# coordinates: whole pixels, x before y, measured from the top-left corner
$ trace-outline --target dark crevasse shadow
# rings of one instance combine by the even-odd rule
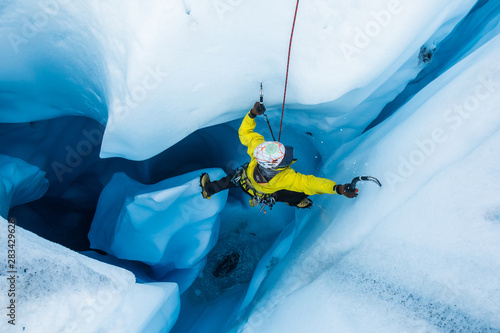
[[[12,208],[9,215],[16,218],[20,226],[35,233],[44,238],[63,245],[76,251],[90,251],[90,245],[87,235],[93,219],[101,192],[115,174],[121,172],[144,184],[154,184],[169,178],[206,168],[218,167],[228,172],[249,161],[246,147],[240,144],[237,133],[240,120],[199,130],[157,156],[144,161],[132,161],[121,158],[100,159],[99,154],[104,127],[94,120],[84,117],[63,117],[55,119],[15,124],[0,124],[0,140],[4,143],[0,147],[0,153],[20,158],[44,171],[49,182],[49,190],[41,199]],[[224,327],[228,322],[213,323],[200,314],[232,305],[234,311],[242,301],[259,261],[283,230],[295,218],[295,209],[282,204],[276,206],[266,214],[248,206],[248,197],[238,188],[230,190],[228,202],[221,214],[221,223],[217,243],[207,257],[205,267],[193,284],[183,295],[183,307],[177,327],[209,324]],[[322,159],[315,149],[310,134],[289,128],[291,141],[286,143],[296,147],[295,152],[298,159],[296,170],[313,174],[321,167]],[[147,267],[137,262],[108,260],[114,264],[147,273]],[[259,120],[257,130],[268,137],[267,125]],[[139,277],[139,281],[152,282],[151,277]],[[95,258],[106,261],[103,257],[96,254]]]
[[[229,125],[220,125],[197,131],[169,149],[150,159],[143,161],[131,161],[121,158],[99,159],[99,152],[104,128],[94,120],[83,117],[63,117],[55,119],[15,124],[0,124],[0,154],[16,157],[36,166],[46,173],[46,177],[49,181],[49,188],[46,194],[39,200],[12,208],[9,215],[16,217],[20,226],[36,233],[42,237],[78,251],[90,249],[87,235],[97,204],[100,193],[115,173],[124,172],[130,177],[144,184],[153,184],[169,178],[203,168],[220,167],[227,170],[239,163],[238,155],[242,161],[243,155],[238,153],[238,140],[236,130]]]

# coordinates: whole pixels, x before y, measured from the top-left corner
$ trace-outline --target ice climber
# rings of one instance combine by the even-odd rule
[[[239,186],[252,197],[249,204],[253,207],[259,204],[272,207],[275,202],[284,202],[291,206],[302,208],[310,208],[313,203],[307,196],[317,194],[339,194],[351,198],[357,197],[357,192],[349,192],[344,190],[346,185],[337,185],[334,181],[309,175],[304,175],[295,171],[291,166],[296,160],[293,156],[293,147],[285,146],[280,142],[266,141],[262,135],[254,131],[256,124],[255,117],[264,113],[266,109],[262,103],[257,102],[244,118],[238,132],[241,143],[248,147],[247,151],[252,160],[225,177],[216,181],[211,181],[207,172],[201,175],[200,182],[203,197],[207,199],[220,191]]]

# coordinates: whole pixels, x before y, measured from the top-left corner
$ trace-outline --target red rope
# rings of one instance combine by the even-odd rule
[[[294,30],[296,19],[298,9],[299,1],[300,0],[297,0],[297,1],[294,18],[292,27],[290,40],[289,47],[287,64],[286,77],[284,91],[284,95],[282,109],[280,128],[278,141],[280,141],[282,129],[283,119],[284,115],[284,111],[286,96],[288,78],[291,49]]]

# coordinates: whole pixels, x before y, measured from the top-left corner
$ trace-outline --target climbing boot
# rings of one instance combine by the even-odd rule
[[[297,204],[297,208],[308,208],[312,207],[313,203],[309,198],[304,198]]]
[[[200,185],[202,189],[202,194],[203,198],[208,199],[212,198],[209,196],[207,191],[206,189],[206,185],[210,183],[210,179],[208,174],[206,173],[202,173],[202,174],[200,177]]]

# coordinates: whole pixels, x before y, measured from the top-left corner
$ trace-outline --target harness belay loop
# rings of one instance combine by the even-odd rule
[[[243,172],[243,169],[247,167],[249,163],[245,163],[245,164],[237,168],[236,171],[231,180],[232,183],[237,186],[240,186],[240,184]]]
[[[250,206],[254,207],[261,204],[261,211],[265,210],[265,206],[268,206],[271,210],[276,202],[274,194],[263,193],[256,190],[251,184],[246,174],[248,163],[246,163],[238,168],[235,173],[231,180],[232,183],[242,188],[243,191],[253,198],[250,199]]]
[[[268,194],[264,196],[254,195],[250,201],[250,206],[254,207],[260,204],[261,206],[261,212],[267,205],[271,210],[276,202],[275,198],[272,194]]]

